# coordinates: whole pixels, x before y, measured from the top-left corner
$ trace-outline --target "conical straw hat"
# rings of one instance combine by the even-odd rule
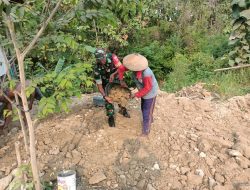
[[[132,71],[140,71],[144,70],[148,67],[148,63],[147,59],[143,56],[139,54],[135,53],[131,54],[130,54],[124,57],[123,61],[123,65],[128,69]]]

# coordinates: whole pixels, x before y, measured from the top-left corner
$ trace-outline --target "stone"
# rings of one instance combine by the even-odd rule
[[[225,180],[223,176],[220,174],[216,172],[215,175],[215,180],[220,183],[224,183]]]
[[[229,149],[228,153],[230,156],[237,157],[238,156],[242,156],[242,154],[237,150]]]
[[[120,175],[120,180],[122,185],[125,186],[126,184],[126,176],[124,175]]]
[[[199,140],[197,145],[198,149],[204,152],[208,151],[211,147],[209,142],[207,141],[208,140],[203,139]]]
[[[203,152],[200,152],[199,156],[202,158],[205,158],[206,156],[207,155]]]
[[[72,158],[72,156],[70,152],[67,152],[66,154],[66,158]]]
[[[0,171],[0,179],[4,177],[4,172],[2,171]]]
[[[111,187],[116,188],[119,186],[116,182],[114,185],[113,183],[113,186]]]
[[[195,174],[200,176],[203,177],[204,175],[204,174],[203,170],[199,169],[196,169]]]
[[[146,181],[147,180],[143,179],[141,180],[140,180],[136,186],[139,190],[143,190],[145,186],[146,182]]]
[[[188,183],[195,185],[196,185],[196,186],[201,184],[202,182],[202,177],[200,176],[198,176],[192,173],[190,173],[187,175],[188,181]]]
[[[71,151],[75,149],[76,145],[72,143],[72,145],[71,143],[68,147],[68,151]]]
[[[74,159],[76,157],[81,157],[81,153],[79,152],[75,149],[71,152]]]
[[[243,147],[243,154],[246,158],[250,159],[250,146],[245,145],[241,146]]]
[[[213,166],[213,162],[214,162],[210,157],[206,157],[205,160],[208,166]]]
[[[5,190],[9,185],[13,178],[13,177],[11,174],[1,179],[0,180],[0,190]]]
[[[160,170],[160,168],[158,164],[159,163],[155,163],[153,167],[153,170]]]
[[[250,167],[250,163],[249,159],[246,158],[242,156],[240,157],[236,157],[236,161],[238,165],[239,164],[241,168],[246,169]]]
[[[215,180],[213,178],[209,177],[208,180],[209,188],[212,189],[213,189],[213,187],[217,184]]]
[[[100,171],[96,173],[89,179],[89,184],[94,185],[92,184],[96,184],[106,179],[106,177],[103,172]]]
[[[111,186],[111,181],[107,181],[107,186]]]
[[[198,136],[195,134],[190,134],[189,138],[194,141],[196,142],[198,140]]]
[[[60,148],[56,148],[49,150],[49,154],[52,155],[56,155],[60,152],[59,149]]]
[[[214,188],[214,190],[230,190],[234,189],[233,186],[229,185],[216,185]]]
[[[186,167],[181,167],[180,169],[180,173],[183,175],[187,174],[190,170],[190,168]]]
[[[177,165],[171,164],[170,164],[169,168],[170,168],[175,170],[177,167]]]
[[[144,148],[140,148],[138,152],[138,158],[141,159],[142,159],[149,156],[149,155]]]
[[[148,184],[146,190],[157,190],[150,184]]]
[[[237,190],[250,190],[250,184],[249,183],[247,184],[240,184],[237,188]]]

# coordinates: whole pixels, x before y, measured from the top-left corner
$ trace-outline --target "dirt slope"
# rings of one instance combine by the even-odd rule
[[[92,95],[85,95],[72,106],[73,114],[54,117],[40,123],[36,130],[37,140],[37,152],[40,165],[42,180],[52,180],[56,178],[56,173],[63,169],[76,169],[78,176],[78,189],[110,189],[137,190],[204,189],[223,189],[227,190],[234,189],[250,189],[250,94],[242,97],[235,97],[225,101],[216,100],[215,96],[203,89],[201,84],[185,89],[177,94],[171,94],[160,92],[155,106],[154,120],[149,138],[139,138],[141,126],[140,100],[133,100],[130,104],[129,108],[132,119],[125,118],[117,113],[116,118],[117,128],[108,128],[104,108],[92,106]],[[7,136],[1,136],[0,153],[0,177],[6,175],[16,167],[15,153],[13,143],[18,138],[22,138],[19,130],[13,129]]]

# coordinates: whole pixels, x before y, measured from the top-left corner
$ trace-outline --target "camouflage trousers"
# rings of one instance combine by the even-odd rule
[[[114,112],[115,114],[114,109],[114,105],[106,101],[105,101],[106,115],[109,117],[114,116]]]

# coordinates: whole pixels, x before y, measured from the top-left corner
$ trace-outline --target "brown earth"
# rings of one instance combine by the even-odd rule
[[[154,120],[149,137],[145,138],[138,137],[141,131],[141,123],[140,100],[134,100],[130,102],[129,107],[131,118],[125,118],[118,113],[116,115],[116,128],[108,128],[104,107],[93,107],[92,102],[93,94],[82,96],[81,101],[76,100],[72,107],[72,113],[68,115],[62,114],[52,117],[40,122],[36,129],[37,153],[42,180],[55,180],[57,172],[66,169],[73,169],[77,171],[78,189],[99,190],[109,189],[130,190],[172,190],[176,189],[185,190],[195,189],[210,190],[246,190],[250,188],[250,94],[221,101],[218,97],[203,89],[203,85],[199,84],[192,87],[186,88],[176,94],[171,94],[160,92],[157,99],[154,115]],[[0,145],[0,178],[9,174],[17,165],[13,143],[18,139],[22,140],[21,131],[15,128],[6,136],[1,136]],[[23,148],[22,159],[26,159]]]

